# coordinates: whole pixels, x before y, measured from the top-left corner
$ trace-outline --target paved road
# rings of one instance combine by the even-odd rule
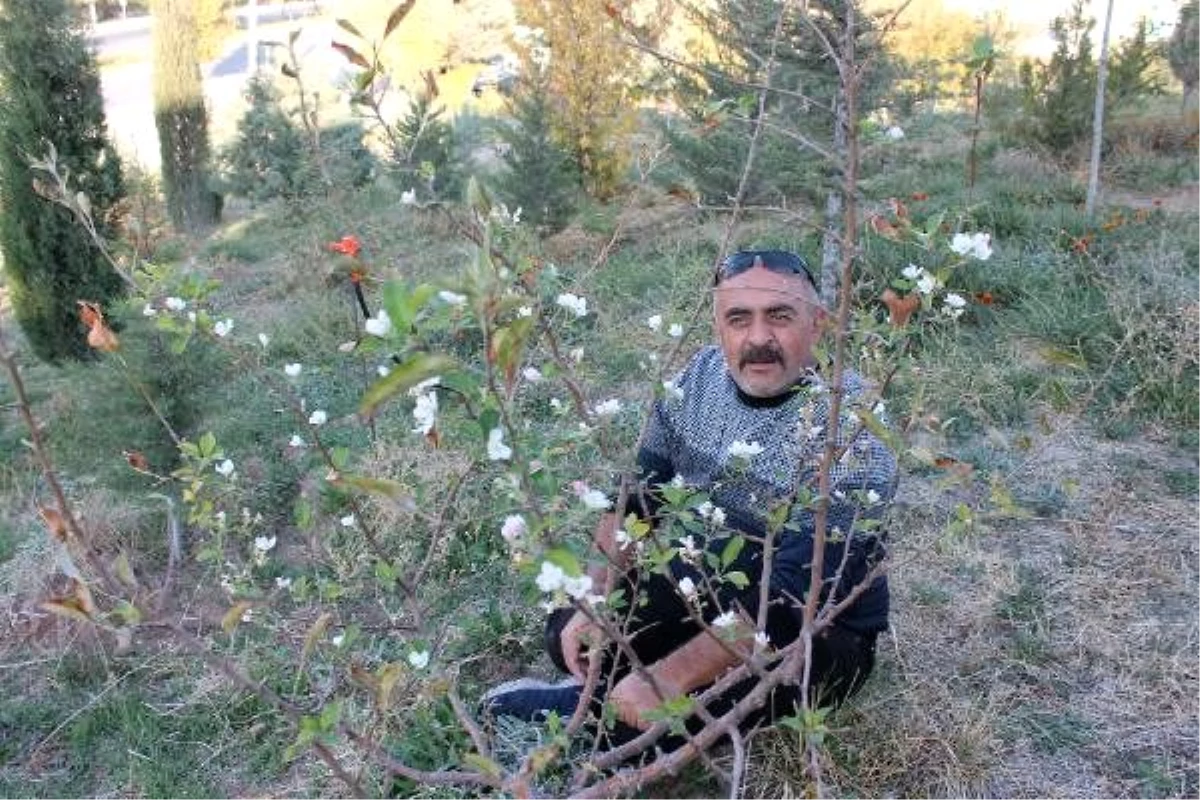
[[[109,133],[124,156],[150,170],[157,170],[160,159],[153,114],[151,51],[152,35],[150,17],[143,16],[99,23],[90,35],[98,54],[107,59],[116,59],[116,65],[101,70],[101,82]],[[238,31],[230,40],[223,55],[213,62],[202,67],[211,121],[224,120],[237,113],[245,83],[250,71],[245,32]],[[304,2],[262,7],[259,11],[262,24],[300,19],[320,7],[310,0]],[[314,21],[301,27],[305,32],[301,38],[320,44],[324,23]],[[259,29],[259,38],[280,34]]]

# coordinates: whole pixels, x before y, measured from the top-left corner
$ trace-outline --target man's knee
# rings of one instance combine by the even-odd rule
[[[562,647],[562,632],[567,623],[576,612],[571,606],[556,609],[550,613],[546,621],[544,632],[544,646],[548,655],[557,668],[564,672],[569,672],[564,657]]]

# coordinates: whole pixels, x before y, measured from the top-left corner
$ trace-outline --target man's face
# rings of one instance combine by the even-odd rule
[[[816,292],[806,278],[799,275],[774,272],[760,266],[755,266],[720,283],[714,290],[715,327],[727,365],[734,380],[742,391],[753,397],[771,397],[781,394],[798,381],[807,368],[814,365],[813,347],[820,338],[825,314],[817,302]]]

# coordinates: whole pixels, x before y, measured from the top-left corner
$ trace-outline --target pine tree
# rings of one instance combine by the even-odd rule
[[[62,172],[69,173],[71,189],[85,193],[100,235],[112,236],[107,214],[123,193],[120,161],[107,139],[97,65],[80,31],[74,28],[73,8],[66,0],[6,0],[0,7],[0,208],[0,244],[17,319],[37,356],[48,361],[84,357],[89,353],[78,317],[77,300],[87,300],[104,304],[122,293],[122,280],[97,251],[86,232],[67,209],[37,195],[28,157],[44,157],[52,142]]]
[[[687,116],[687,125],[674,120],[664,131],[678,162],[704,201],[719,204],[728,203],[736,193],[748,152],[751,129],[758,117],[756,89],[769,78],[763,70],[779,13],[785,13],[775,59],[765,114],[770,123],[759,138],[758,152],[742,200],[746,204],[786,204],[794,198],[822,204],[830,161],[802,143],[806,140],[829,152],[834,150],[835,109],[840,85],[836,67],[823,42],[839,42],[847,6],[846,0],[812,0],[804,10],[771,0],[730,0],[695,12],[693,22],[704,32],[710,45],[703,52],[700,70],[679,71],[674,77],[677,103]],[[858,11],[856,44],[860,63],[871,63],[860,90],[860,106],[869,107],[885,82],[889,65],[879,52],[871,18]]]
[[[510,101],[510,124],[501,129],[501,136],[509,147],[503,157],[505,168],[499,183],[499,194],[512,210],[521,208],[525,219],[543,233],[556,233],[567,224],[577,204],[580,179],[570,155],[553,140],[551,129],[551,113],[548,76],[545,70],[535,64],[518,79],[515,91]]]
[[[637,53],[622,42],[622,31],[615,18],[632,13],[632,0],[516,0],[517,19],[528,28],[541,31],[543,42],[518,48],[523,70],[530,70],[540,47],[549,51],[548,73],[552,98],[552,124],[556,140],[572,155],[588,193],[602,200],[614,195],[623,180],[630,150],[627,139],[637,126],[638,87],[644,73]]]
[[[169,213],[176,230],[194,232],[214,223],[219,219],[222,198],[210,188],[210,150],[207,113],[199,65],[197,24],[191,0],[154,0],[151,10],[155,19],[154,38],[154,101],[156,125],[160,144],[162,177]]]

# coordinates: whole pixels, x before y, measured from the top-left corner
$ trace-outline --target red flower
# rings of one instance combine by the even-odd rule
[[[341,253],[351,257],[357,257],[360,251],[360,242],[354,235],[346,235],[340,241],[329,243],[328,248],[332,251]]]

